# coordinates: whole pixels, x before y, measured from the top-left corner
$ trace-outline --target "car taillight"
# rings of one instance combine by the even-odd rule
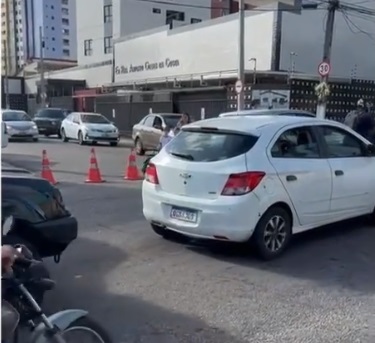
[[[156,166],[154,164],[150,163],[147,167],[146,169],[145,176],[145,180],[153,184],[159,184],[159,183]]]
[[[236,174],[231,174],[228,179],[222,191],[221,195],[228,196],[234,196],[243,195],[248,193],[254,190],[259,184],[265,175],[265,172],[254,171],[252,172],[248,172]]]

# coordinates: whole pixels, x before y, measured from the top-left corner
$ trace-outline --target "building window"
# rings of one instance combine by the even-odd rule
[[[55,37],[52,37],[52,41],[55,41]]]
[[[69,15],[69,9],[67,8],[62,8],[61,10],[63,15]]]
[[[61,0],[61,4],[64,5],[68,5],[69,1],[67,0]]]
[[[62,52],[64,56],[70,56],[70,50],[66,49],[63,49]]]
[[[51,29],[53,31],[56,29],[52,26]]]
[[[191,24],[193,24],[198,23],[202,21],[201,19],[193,18],[191,18],[191,22],[190,20]]]
[[[63,18],[62,20],[62,24],[65,25],[69,25],[69,19]]]
[[[54,7],[55,6],[51,5],[51,9],[54,9]]]
[[[160,14],[161,13],[161,9],[157,8],[153,8],[153,13],[158,14]]]
[[[62,29],[62,33],[65,35],[69,35],[70,32],[69,29]]]
[[[107,54],[112,53],[113,49],[112,42],[112,37],[105,37],[104,40],[104,50],[105,54]]]
[[[174,20],[179,21],[185,21],[185,13],[183,12],[175,11],[171,10],[167,10],[166,13],[166,25],[169,25],[171,29],[173,26],[173,22]]]
[[[84,55],[87,56],[91,56],[93,52],[92,47],[93,40],[91,39],[89,39],[84,41]]]
[[[63,45],[65,46],[69,46],[70,44],[70,43],[69,39],[63,39]]]
[[[104,6],[104,21],[105,23],[112,22],[112,5],[108,5]]]

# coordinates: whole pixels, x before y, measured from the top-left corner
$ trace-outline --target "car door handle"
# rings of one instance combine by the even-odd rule
[[[341,170],[335,170],[335,174],[336,176],[340,176],[344,175],[344,172]]]
[[[289,182],[298,180],[296,179],[298,178],[294,175],[290,175],[286,176],[286,180]]]

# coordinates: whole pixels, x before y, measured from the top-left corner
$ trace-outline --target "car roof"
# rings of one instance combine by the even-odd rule
[[[239,115],[237,116],[264,115],[276,115],[274,116],[283,115],[288,115],[288,114],[292,115],[296,115],[310,117],[314,117],[316,116],[312,113],[304,110],[286,109],[253,109],[251,110],[247,110],[228,112],[221,113],[219,116],[222,117],[230,116],[234,116]]]
[[[25,113],[27,112],[23,110],[13,109],[15,110],[11,109],[3,109],[0,111],[5,112],[16,112]]]
[[[250,133],[257,135],[261,133],[266,128],[274,127],[275,129],[293,124],[302,124],[308,125],[310,124],[315,125],[320,123],[323,124],[333,124],[331,120],[319,119],[309,117],[287,116],[261,115],[253,115],[251,116],[238,116],[218,117],[194,122],[183,127],[182,130],[195,127],[199,128],[206,127],[213,127],[218,129],[241,132]]]
[[[89,112],[88,112],[73,112],[69,114],[71,114],[75,113],[73,114],[88,115],[99,116],[103,116],[103,115],[99,113]]]
[[[175,113],[151,113],[147,115],[152,115],[163,116],[161,117],[166,116],[172,116],[181,117],[182,115],[183,114]]]

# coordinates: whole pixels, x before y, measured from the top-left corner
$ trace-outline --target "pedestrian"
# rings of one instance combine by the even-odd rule
[[[161,137],[160,138],[158,148],[157,150],[158,152],[164,148],[173,138],[174,137],[170,134],[172,130],[170,126],[166,125],[163,130],[163,133]],[[144,161],[142,169],[142,171],[144,174],[150,161],[156,154],[154,154],[150,156]]]
[[[180,131],[182,126],[189,124],[192,122],[191,118],[189,114],[185,112],[185,113],[182,114],[181,118],[178,122],[175,128],[174,129],[174,135],[177,135],[179,131]]]
[[[353,130],[364,137],[365,138],[373,143],[374,143],[375,137],[375,120],[373,114],[372,114],[368,111],[364,110],[364,111],[358,114],[354,122]]]
[[[359,99],[357,103],[357,106],[355,110],[349,112],[346,116],[344,122],[344,124],[348,126],[353,129],[356,125],[356,121],[359,115],[365,112],[365,104],[363,99]]]

